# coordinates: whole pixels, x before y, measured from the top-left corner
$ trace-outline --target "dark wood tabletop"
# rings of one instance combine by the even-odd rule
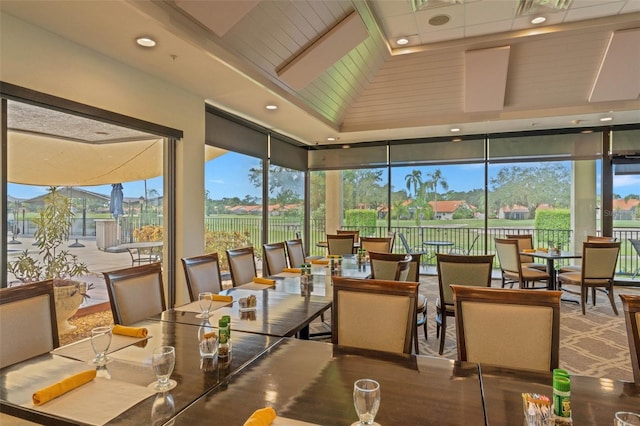
[[[552,397],[553,393],[551,373],[543,373],[522,371],[481,365],[482,386],[485,402],[485,409],[488,425],[522,425],[524,420],[522,404],[522,393],[537,393]],[[573,425],[609,425],[613,424],[614,413],[618,411],[640,412],[640,386],[630,383],[592,377],[580,376],[571,376],[571,406]]]
[[[429,424],[448,425],[484,425],[484,416],[477,365],[430,357],[394,354],[340,347],[321,342],[285,339],[232,377],[225,388],[218,387],[203,397],[176,417],[174,425],[193,425],[204,419],[215,419],[216,424],[240,425],[258,408],[272,406],[280,417],[321,425],[349,425],[358,420],[353,405],[353,382],[360,378],[373,378],[381,385],[381,405],[375,420],[381,425],[424,425]]]
[[[234,296],[234,303],[230,306],[223,307],[215,310],[209,320],[210,324],[217,329],[218,321],[223,315],[231,315],[231,329],[234,330],[283,337],[293,336],[301,332],[303,338],[308,336],[308,325],[323,312],[331,307],[331,298],[319,297],[307,297],[300,295],[289,294],[271,289],[259,290],[249,290],[234,288],[225,291],[225,293]],[[169,310],[149,319],[164,322],[175,322],[193,325],[200,325],[203,320],[196,317],[197,313]],[[241,312],[238,299],[254,295],[258,301],[255,311]]]
[[[230,363],[209,362],[202,363],[198,347],[198,327],[178,323],[155,321],[145,321],[135,325],[147,327],[151,338],[146,341],[146,345],[130,346],[108,355],[112,360],[101,374],[108,373],[112,379],[145,386],[155,381],[150,358],[153,348],[164,345],[170,345],[176,347],[176,359],[175,368],[171,378],[177,381],[177,387],[169,392],[176,414],[208,391],[225,381],[227,377],[281,339],[274,337],[248,333],[232,332],[232,355]],[[56,382],[74,373],[92,368],[86,363],[54,355],[46,354],[1,370],[0,393],[0,402],[3,411],[44,424],[73,424],[74,422],[57,419],[42,413],[19,406],[20,402],[28,401],[35,390]],[[152,408],[157,397],[151,396],[111,421],[110,424],[128,424],[135,425],[150,424]]]

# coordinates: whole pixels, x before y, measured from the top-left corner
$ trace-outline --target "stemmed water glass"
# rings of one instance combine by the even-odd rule
[[[369,379],[360,379],[355,381],[353,394],[354,406],[359,418],[359,422],[354,423],[352,426],[359,425],[373,425],[380,403],[381,394],[380,393],[380,386],[377,381]]]
[[[112,330],[111,326],[102,326],[91,329],[91,345],[95,354],[95,358],[91,362],[93,365],[100,366],[107,364],[109,360],[106,355],[106,353],[110,345],[112,337]]]
[[[213,301],[213,293],[209,292],[200,292],[199,295],[199,305],[201,310],[200,314],[196,315],[196,318],[202,318],[206,319],[209,318],[212,305]]]
[[[157,379],[157,381],[149,385],[153,390],[160,392],[165,392],[174,388],[177,384],[175,380],[171,380],[170,377],[173,371],[175,364],[175,348],[172,346],[161,346],[153,350],[152,359],[152,366]]]

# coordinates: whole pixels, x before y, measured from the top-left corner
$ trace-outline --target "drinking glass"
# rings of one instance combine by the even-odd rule
[[[359,422],[355,425],[373,425],[379,407],[381,395],[380,392],[380,386],[377,381],[369,379],[360,379],[355,381],[353,394],[354,406],[359,418]]]
[[[631,412],[616,412],[614,420],[614,426],[633,426],[640,425],[640,414]]]
[[[196,318],[203,318],[207,319],[210,315],[209,313],[211,309],[213,301],[213,294],[210,292],[200,292],[199,295],[199,305],[201,310],[200,314],[196,315]]]
[[[172,373],[175,365],[175,348],[172,346],[161,346],[153,350],[152,359],[152,364],[157,380],[153,385],[153,389],[157,391],[164,392],[169,390],[176,386],[176,382],[169,379]]]
[[[106,353],[110,345],[112,337],[112,328],[109,326],[101,326],[101,327],[92,328],[90,341],[96,357],[91,361],[93,365],[101,366],[106,364],[109,360],[106,355]]]
[[[163,392],[157,394],[152,406],[151,418],[151,422],[152,426],[158,426],[166,424],[166,422],[174,416],[175,412],[175,404],[174,399],[172,394],[168,392]]]

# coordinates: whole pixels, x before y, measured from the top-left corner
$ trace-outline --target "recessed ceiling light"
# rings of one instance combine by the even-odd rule
[[[334,137],[329,137],[328,136],[327,141],[334,141],[337,139]]]
[[[268,110],[277,110],[278,108],[278,106],[273,104],[269,104],[264,107]]]
[[[405,45],[409,43],[409,42],[408,38],[404,37],[403,37],[396,39],[396,43],[399,45]]]
[[[446,24],[450,21],[451,17],[447,15],[441,14],[442,15],[438,15],[434,16],[428,20],[429,25],[436,26],[440,26]]]
[[[341,146],[343,147],[341,148],[345,149],[349,149],[351,146],[347,144],[345,144]]]
[[[460,138],[454,138],[453,137],[452,142],[460,142],[463,140]]]
[[[156,41],[149,37],[139,37],[136,39],[136,43],[141,46],[150,48],[156,46]]]
[[[613,119],[613,117],[609,116],[604,117],[600,118],[601,123],[602,122],[606,122],[614,120]]]
[[[584,134],[588,134],[593,133],[593,130],[591,129],[584,129],[586,130],[582,130],[581,133]]]
[[[542,16],[535,16],[531,21],[532,24],[541,24],[545,22],[546,21],[546,17]]]
[[[455,127],[453,128],[451,128],[450,131],[453,132],[458,132],[462,129]]]

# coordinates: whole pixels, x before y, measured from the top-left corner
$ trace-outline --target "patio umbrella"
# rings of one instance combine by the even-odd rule
[[[110,211],[113,215],[115,219],[116,218],[124,213],[123,210],[123,188],[122,184],[118,183],[116,184],[112,184],[112,189],[110,199],[110,203],[109,207]]]

